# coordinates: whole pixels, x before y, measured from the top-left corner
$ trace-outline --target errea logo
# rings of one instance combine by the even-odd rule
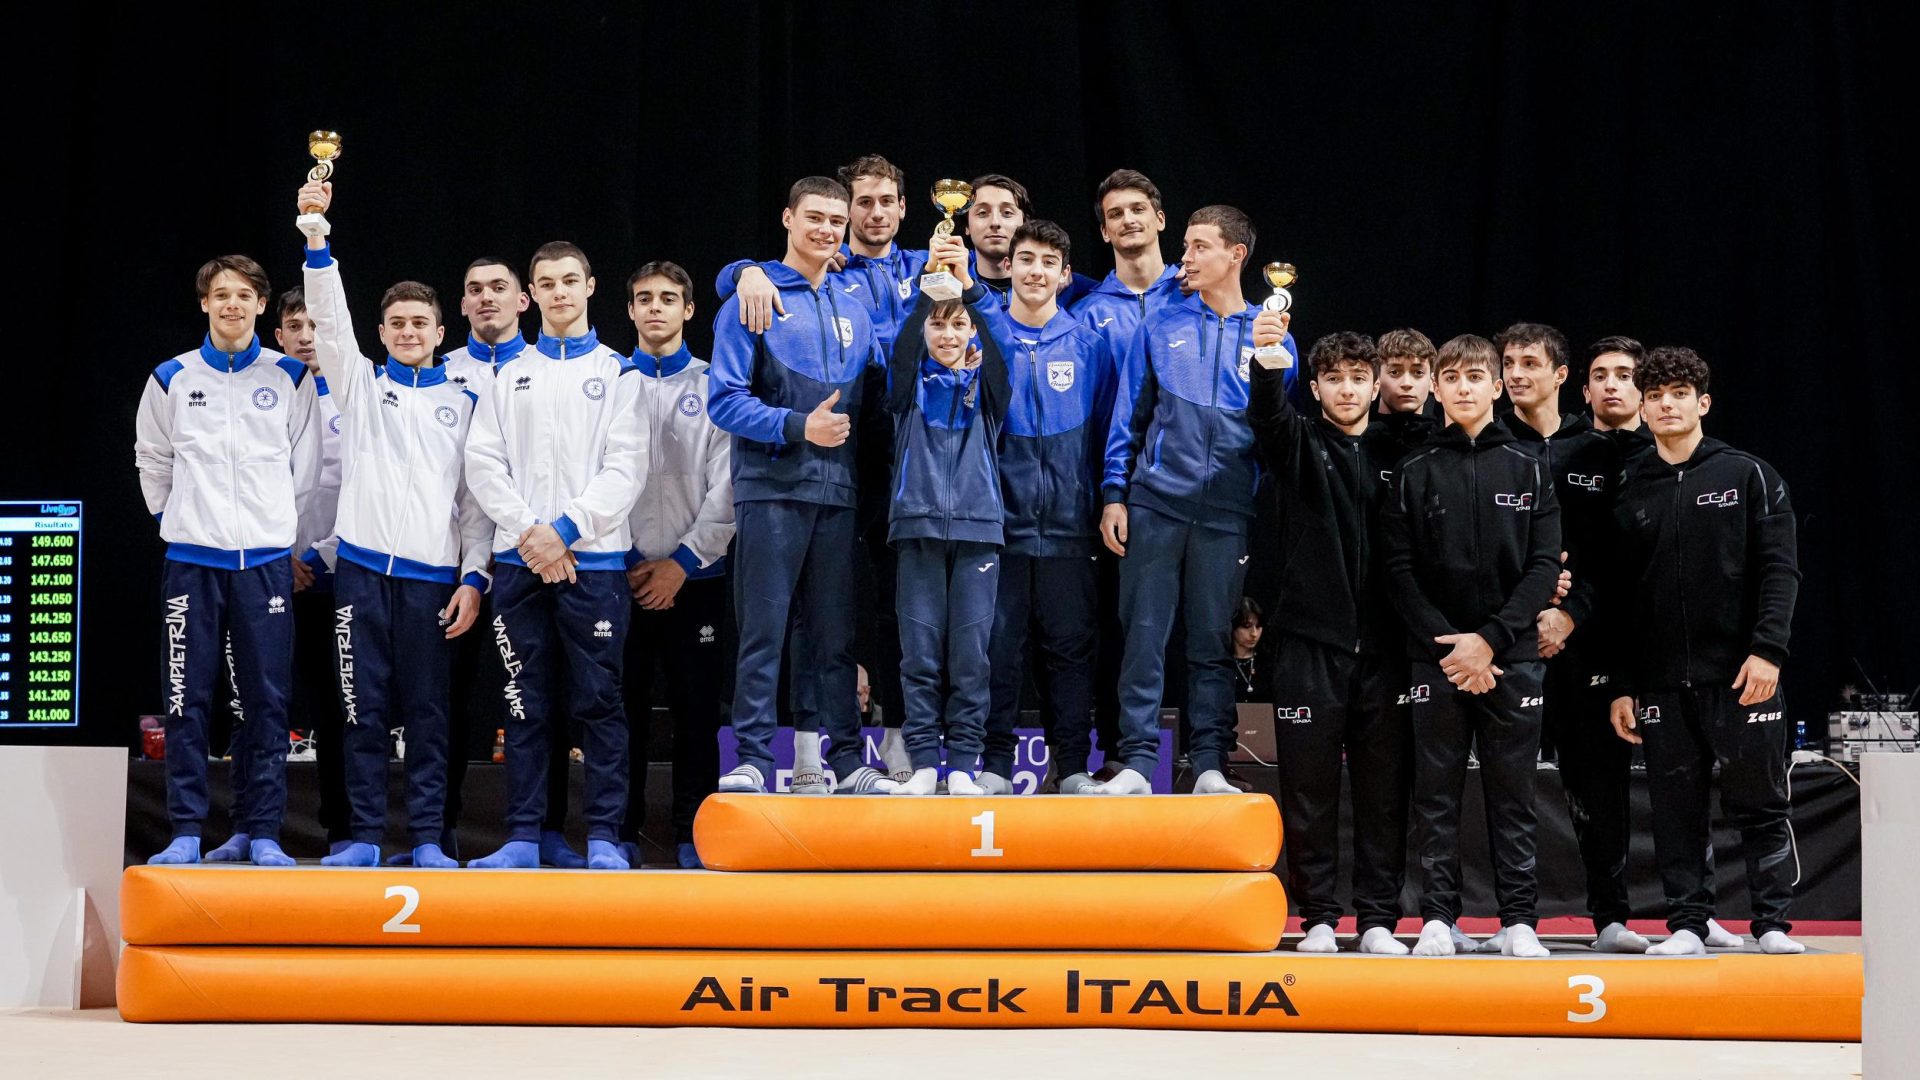
[[[1739,503],[1739,494],[1738,489],[1730,489],[1723,492],[1716,492],[1704,493],[1696,498],[1696,505],[1726,508],[1737,507]]]
[[[1495,505],[1519,511],[1530,509],[1533,503],[1533,493],[1510,494],[1502,493],[1495,493],[1494,498]]]
[[[715,642],[716,638],[715,628],[711,625],[704,625],[699,628],[698,635],[698,642],[701,644],[711,644]]]
[[[1750,724],[1765,723],[1782,719],[1783,711],[1752,712],[1748,714],[1746,722]]]
[[[207,403],[205,391],[195,389],[187,395],[188,399],[188,403],[190,407],[196,406],[205,407]]]
[[[602,619],[594,623],[594,636],[608,638],[612,637],[611,629],[612,625],[610,621]]]
[[[277,595],[270,597],[267,603],[267,610],[269,614],[281,614],[285,612],[286,608],[284,597]]]
[[[531,378],[527,375],[521,375],[515,379],[514,388],[516,392],[530,389],[531,383]]]

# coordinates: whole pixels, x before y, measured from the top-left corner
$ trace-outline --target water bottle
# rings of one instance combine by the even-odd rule
[[[1806,720],[1796,721],[1793,748],[1797,750],[1810,748],[1810,744]]]

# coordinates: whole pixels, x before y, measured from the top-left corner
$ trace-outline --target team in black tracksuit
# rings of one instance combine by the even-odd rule
[[[1708,792],[1718,762],[1723,810],[1741,834],[1756,939],[1771,930],[1787,932],[1793,877],[1786,778],[1788,727],[1780,693],[1757,705],[1741,706],[1731,684],[1748,656],[1784,664],[1799,581],[1795,521],[1785,485],[1771,465],[1709,437],[1678,467],[1649,452],[1629,461],[1613,513],[1617,553],[1614,587],[1621,609],[1615,624],[1615,696],[1637,698],[1653,807],[1656,856],[1669,909],[1668,928],[1704,936],[1713,908]]]
[[[1495,421],[1473,438],[1457,425],[1447,427],[1400,465],[1385,513],[1389,589],[1408,627],[1415,757],[1412,802],[1424,921],[1456,922],[1460,914],[1459,818],[1470,747],[1478,748],[1495,873],[1496,897],[1503,926],[1536,924],[1534,771],[1540,736],[1543,672],[1534,620],[1555,592],[1561,547],[1560,509],[1541,459],[1521,448],[1506,428]],[[1434,641],[1436,636],[1475,632],[1489,644],[1502,674],[1490,692],[1472,695],[1453,687],[1439,666],[1452,647]]]
[[[1405,698],[1409,684],[1404,625],[1391,607],[1379,517],[1398,461],[1433,434],[1434,422],[1418,414],[1371,415],[1361,435],[1347,435],[1323,416],[1306,417],[1291,405],[1282,372],[1254,365],[1250,420],[1280,503],[1280,603],[1266,626],[1274,647],[1273,701],[1289,897],[1305,928],[1337,923],[1338,818],[1343,752],[1351,785],[1354,828],[1353,892],[1359,932],[1397,924],[1404,865],[1412,734]]]
[[[1630,834],[1629,801],[1631,746],[1615,736],[1608,717],[1613,691],[1604,639],[1596,620],[1601,613],[1599,572],[1610,546],[1611,510],[1625,456],[1652,443],[1644,430],[1602,432],[1585,416],[1564,417],[1558,431],[1545,437],[1515,412],[1502,419],[1520,444],[1539,453],[1549,469],[1562,512],[1562,541],[1572,582],[1561,608],[1575,626],[1562,651],[1546,662],[1543,726],[1546,739],[1556,748],[1569,816],[1584,866],[1589,909],[1596,931],[1629,918],[1626,872]]]

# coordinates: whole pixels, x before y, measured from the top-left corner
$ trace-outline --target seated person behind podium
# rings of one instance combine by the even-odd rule
[[[1539,458],[1519,448],[1508,430],[1493,418],[1493,403],[1501,391],[1499,355],[1486,339],[1463,334],[1441,348],[1436,365],[1437,391],[1450,424],[1398,468],[1385,508],[1388,584],[1407,625],[1412,684],[1414,848],[1421,875],[1423,929],[1413,952],[1419,955],[1452,955],[1460,909],[1459,821],[1469,753],[1478,748],[1502,930],[1494,939],[1508,956],[1546,957],[1534,931],[1537,904],[1534,775],[1540,738],[1543,678],[1534,618],[1554,597],[1561,544],[1559,509],[1552,482]]]
[[[457,868],[440,846],[446,799],[451,640],[472,628],[485,589],[492,525],[464,484],[464,446],[479,396],[449,380],[434,351],[445,336],[435,291],[419,282],[403,281],[389,288],[382,298],[379,338],[388,355],[378,369],[360,352],[340,271],[326,235],[314,233],[306,241],[305,283],[318,363],[346,423],[337,525],[334,635],[345,720],[346,773],[352,843],[321,860],[325,866],[379,866],[386,821],[389,727],[406,726],[406,788],[414,867]],[[330,208],[333,184],[309,182],[297,193],[298,206]]]
[[[988,794],[973,775],[982,752],[990,703],[988,649],[994,618],[1004,514],[997,457],[1008,401],[1007,369],[994,335],[982,333],[977,357],[970,346],[997,301],[968,273],[964,245],[953,236],[934,236],[928,265],[945,264],[964,291],[960,299],[937,301],[923,293],[896,340],[889,370],[888,410],[896,416],[889,540],[898,549],[897,597],[905,713],[902,734],[914,772],[893,795],[932,795],[938,786],[942,727],[946,735],[947,791],[958,796]]]
[[[1793,896],[1791,806],[1786,789],[1789,726],[1778,684],[1798,588],[1796,522],[1784,481],[1767,462],[1704,436],[1700,420],[1711,408],[1708,365],[1690,348],[1655,348],[1633,370],[1656,449],[1628,460],[1615,503],[1612,577],[1615,693],[1610,718],[1621,739],[1644,745],[1652,807],[1655,853],[1668,906],[1670,938],[1646,950],[1653,955],[1703,955],[1714,904],[1709,796],[1717,764],[1722,809],[1741,835],[1755,936],[1765,953],[1801,953],[1785,915]]]
[[[135,458],[145,502],[168,546],[162,576],[168,658],[165,688],[170,844],[148,861],[157,864],[198,863],[209,801],[207,779],[209,716],[230,642],[234,687],[248,714],[236,738],[234,771],[246,792],[233,830],[248,835],[248,858],[257,865],[292,866],[278,842],[286,801],[287,715],[293,656],[291,555],[320,537],[304,534],[302,512],[317,486],[320,443],[313,385],[302,362],[261,347],[254,325],[267,306],[271,286],[258,263],[244,255],[217,258],[200,267],[194,283],[210,329],[198,348],[158,364],[147,379],[136,417]]]

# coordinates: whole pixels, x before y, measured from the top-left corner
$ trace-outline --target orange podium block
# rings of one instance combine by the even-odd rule
[[[1265,871],[1275,865],[1282,831],[1276,803],[1267,795],[1198,796],[832,797],[716,793],[703,801],[694,824],[695,842],[708,868],[731,871],[796,870],[1016,870]]]
[[[134,1022],[293,1022],[788,1027],[1111,1027],[1498,1035],[1854,1041],[1860,1038],[1863,973],[1859,955],[1736,955],[1681,959],[1587,955],[1546,959],[1331,957],[1292,954],[670,952],[507,949],[419,949],[129,946],[122,956],[118,985],[121,1015]]]
[[[496,946],[618,948],[856,949],[1153,949],[1259,951],[1274,949],[1284,932],[1287,909],[1283,888],[1271,873],[955,874],[914,873],[737,875],[679,871],[632,872],[238,868],[133,866],[122,874],[122,936],[134,945]]]

